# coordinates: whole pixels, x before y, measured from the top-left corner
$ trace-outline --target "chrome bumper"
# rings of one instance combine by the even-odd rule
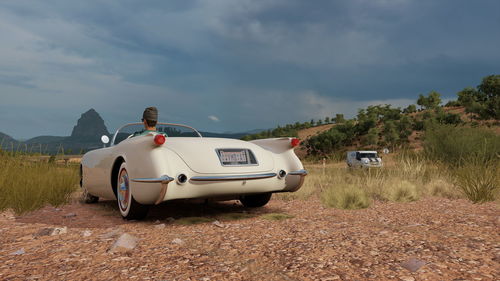
[[[191,178],[190,180],[193,181],[229,181],[248,180],[252,180],[270,178],[275,177],[278,175],[275,173],[266,173],[264,174],[259,174],[241,175],[219,176],[196,176]]]
[[[291,175],[295,175],[304,176],[308,175],[308,172],[306,170],[302,169],[302,170],[293,171],[288,174]]]
[[[175,179],[166,175],[164,175],[158,178],[140,178],[130,179],[135,182],[148,183],[168,183],[174,180]]]
[[[161,188],[160,193],[156,201],[155,202],[156,205],[162,202],[164,198],[167,191],[168,186],[168,182],[169,183],[175,179],[166,175],[164,175],[158,178],[138,178],[132,179],[130,180],[134,182],[149,183],[161,183],[162,187]]]
[[[231,181],[252,180],[263,179],[276,177],[279,175],[276,173],[265,173],[261,174],[236,175],[216,176],[195,176],[189,179],[191,180],[189,181],[200,182],[225,181]],[[167,175],[164,175],[158,178],[135,178],[130,180],[134,182],[147,183],[161,183],[162,185],[159,196],[155,203],[158,204],[162,202],[164,198],[167,191],[168,183],[174,181],[175,179]],[[309,173],[303,169],[301,170],[293,171],[287,174],[289,175],[296,176],[301,176],[301,186],[303,182],[303,178]]]

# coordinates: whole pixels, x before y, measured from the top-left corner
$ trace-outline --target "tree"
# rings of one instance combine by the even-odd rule
[[[330,117],[325,117],[325,124],[330,124]]]
[[[335,121],[335,123],[340,124],[345,122],[344,114],[336,114]]]
[[[399,138],[402,139],[407,140],[408,138],[411,134],[412,133],[413,123],[411,118],[407,116],[403,116],[400,120],[397,125],[397,128],[399,132]]]
[[[435,108],[439,106],[441,102],[440,94],[439,93],[435,91],[431,91],[428,95],[427,97],[421,94],[419,96],[417,103],[421,108],[426,109],[431,109]]]
[[[366,144],[371,145],[377,145],[379,140],[379,133],[380,133],[378,129],[376,128],[373,128],[369,129],[367,134],[366,137]]]
[[[500,120],[500,75],[491,75],[483,78],[482,82],[478,87],[479,91],[484,94],[484,99],[482,112],[480,113],[480,117],[484,119],[495,118],[493,119]]]
[[[399,139],[399,135],[397,131],[395,123],[392,121],[386,121],[384,125],[383,135],[386,142],[388,144],[394,145]]]
[[[415,104],[411,104],[403,110],[403,113],[408,113],[406,114],[415,113],[417,110],[416,106]]]
[[[317,126],[323,125],[322,124],[322,120],[320,119],[318,119],[317,124],[316,122]]]
[[[500,75],[489,75],[491,76],[484,77],[481,84],[476,89],[469,87],[457,93],[458,97],[458,102],[465,107],[467,113],[475,113],[478,119],[493,119],[500,120]]]

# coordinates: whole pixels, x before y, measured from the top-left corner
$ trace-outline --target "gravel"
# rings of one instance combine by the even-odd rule
[[[17,218],[8,212],[0,213],[0,280],[24,280],[30,278],[40,280],[301,280],[500,280],[500,254],[499,210],[496,203],[473,204],[465,200],[451,200],[436,198],[424,198],[417,202],[405,203],[387,203],[375,202],[370,208],[362,210],[343,210],[324,208],[317,199],[289,201],[273,200],[264,208],[246,209],[233,201],[209,205],[167,203],[153,208],[150,216],[144,221],[126,222],[118,215],[101,206],[114,206],[113,202],[100,202],[95,205],[72,204],[60,207],[60,212],[48,207]],[[189,225],[176,224],[174,220],[190,216],[195,217],[206,216],[218,221],[224,228],[211,222]],[[278,221],[269,221],[259,217],[267,213],[285,213],[294,217]],[[67,232],[54,236],[47,235],[37,236],[41,229],[69,228]],[[253,215],[239,220],[226,220],[224,214],[244,212]],[[127,251],[109,251],[120,239],[134,242],[124,244]],[[70,220],[60,216],[61,212],[78,214]],[[167,222],[159,227],[156,221]],[[81,235],[86,231],[91,231],[89,236]],[[12,254],[22,249],[22,254]]]

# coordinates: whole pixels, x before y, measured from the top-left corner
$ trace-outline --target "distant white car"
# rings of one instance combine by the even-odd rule
[[[382,167],[382,160],[378,155],[376,151],[348,151],[347,154],[347,165],[350,167]]]
[[[112,139],[110,146],[88,152],[83,157],[81,163],[81,185],[85,202],[90,203],[98,202],[99,197],[117,200],[121,215],[127,219],[143,219],[147,214],[149,205],[156,204],[169,200],[199,198],[219,200],[239,199],[245,207],[261,207],[268,203],[273,192],[295,192],[301,187],[307,173],[293,150],[300,142],[295,138],[279,138],[255,140],[249,142],[240,140],[219,138],[206,138],[193,128],[185,125],[160,122],[157,126],[158,131],[147,135],[133,137],[133,133],[141,129],[143,123],[133,123],[124,126],[117,130]],[[102,138],[104,143],[110,142],[106,136]]]

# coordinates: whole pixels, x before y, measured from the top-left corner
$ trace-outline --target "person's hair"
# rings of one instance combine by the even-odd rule
[[[146,122],[149,127],[153,127],[156,126],[157,122],[156,120],[151,120],[145,119]]]

